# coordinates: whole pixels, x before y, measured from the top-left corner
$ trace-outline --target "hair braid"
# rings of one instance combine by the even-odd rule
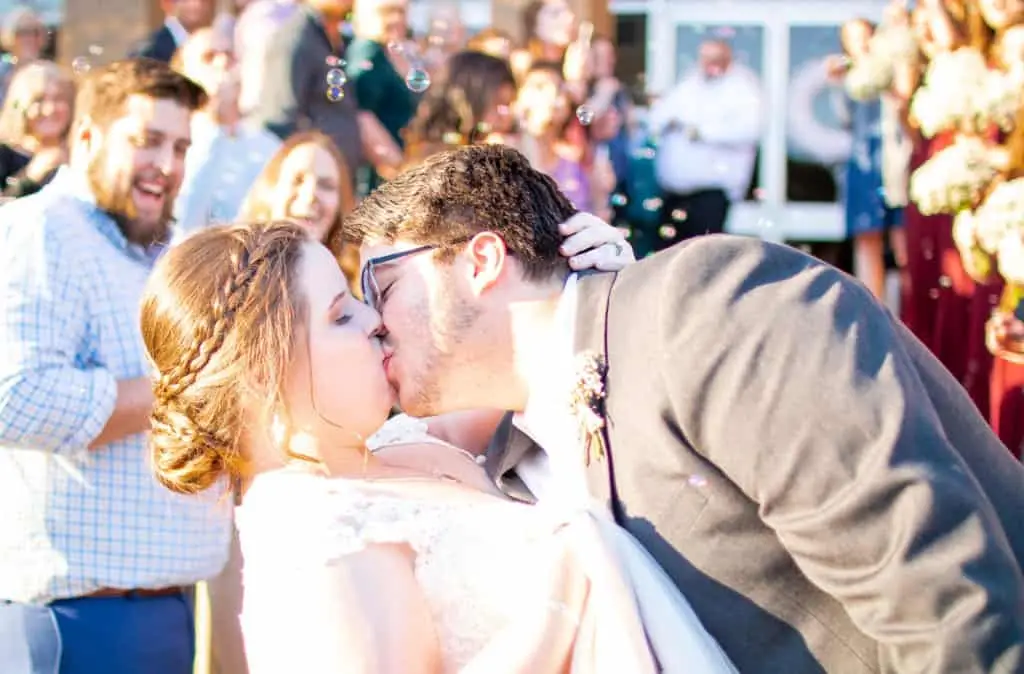
[[[224,472],[237,473],[241,466],[241,458],[237,450],[236,426],[224,419],[204,424],[203,415],[196,413],[204,403],[201,391],[193,395],[190,391],[225,344],[235,324],[234,318],[250,300],[259,278],[269,264],[266,248],[260,245],[260,232],[238,228],[234,232],[235,246],[228,256],[228,266],[231,271],[210,304],[206,320],[197,322],[192,335],[192,348],[185,352],[178,363],[158,376],[154,383],[155,404],[151,417],[156,474],[163,485],[175,491],[195,494],[211,486]],[[241,414],[236,408],[229,413]],[[176,451],[168,451],[173,446]]]

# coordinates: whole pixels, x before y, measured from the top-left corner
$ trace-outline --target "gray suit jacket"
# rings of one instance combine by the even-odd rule
[[[613,274],[593,274],[579,279],[576,347],[606,354],[606,456],[587,467],[592,492],[610,503],[618,521],[652,553],[693,605],[704,624],[743,672],[857,674],[871,672],[1024,672],[1024,469],[996,439],[955,379],[853,279],[790,248],[737,237],[711,235],[680,245]],[[531,499],[513,469],[533,445],[505,419],[488,452],[487,467],[501,490],[523,500]]]

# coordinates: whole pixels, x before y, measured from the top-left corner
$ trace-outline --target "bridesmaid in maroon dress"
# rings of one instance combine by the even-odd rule
[[[988,414],[990,423],[1001,440],[1018,458],[1024,458],[1024,385],[1024,323],[1020,319],[1021,310],[1016,310],[1018,316],[1014,316],[1015,306],[1000,306],[995,316],[989,320],[986,334],[989,350],[995,354],[990,380],[990,398]],[[1010,134],[1005,143],[1009,163],[1006,173],[1008,179],[1018,179],[1024,177],[1024,107],[1018,113],[1014,131]]]
[[[907,327],[931,350],[934,343],[935,309],[938,293],[940,270],[935,235],[940,230],[951,227],[951,217],[943,214],[926,216],[921,213],[914,202],[910,201],[904,209],[904,221],[907,255],[904,277],[902,281],[901,318]],[[933,155],[940,139],[926,139],[915,133],[914,149],[911,156],[909,169],[912,173]]]
[[[1018,458],[1022,458],[1022,447],[1024,443],[1024,322],[1013,315],[1015,307],[1002,307],[988,323],[989,350],[995,354],[990,377],[990,398],[988,412],[989,421],[1000,439]],[[1019,64],[1024,55],[1008,49],[1009,44],[1020,40],[1007,40],[1008,33],[1024,30],[1019,25],[1024,19],[1024,2],[994,2],[990,0],[981,0],[977,2],[979,14],[987,25],[996,35],[992,43],[996,48],[992,50],[999,67],[1007,69]],[[1018,111],[1015,128],[1004,141],[1009,159],[1006,174],[1007,179],[1024,178],[1024,108]]]
[[[948,215],[922,216],[914,209],[914,216],[907,219],[908,250],[913,237],[916,247],[908,253],[908,271],[910,276],[909,303],[904,320],[962,385],[983,414],[989,415],[993,358],[985,343],[985,326],[999,300],[1002,288],[999,282],[989,284],[976,282],[966,271],[952,235],[952,217]],[[964,17],[958,22],[970,45],[987,55],[992,41],[992,31],[981,19],[979,6],[971,0],[962,6]],[[954,141],[958,132],[946,131],[932,139],[922,160],[933,156]]]
[[[936,237],[941,231],[951,229],[951,217],[943,214],[927,216],[921,213],[914,202],[910,201],[904,211],[904,225],[907,254],[901,285],[901,320],[929,349],[933,349],[935,342],[935,312],[939,295],[940,259]],[[898,100],[903,100],[903,116],[907,134],[915,141],[908,170],[912,173],[935,154],[947,146],[953,139],[953,133],[945,133],[929,139],[922,136],[907,115],[909,102],[920,82],[926,62],[897,69],[893,92]],[[925,61],[940,52],[954,48],[959,35],[958,24],[942,4],[932,6],[919,2],[911,14],[912,26]]]

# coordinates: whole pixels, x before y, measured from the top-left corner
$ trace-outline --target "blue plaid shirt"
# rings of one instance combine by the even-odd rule
[[[147,376],[148,369],[138,323],[140,296],[157,254],[129,243],[113,220],[96,208],[94,199],[83,178],[65,168],[43,191],[0,207],[0,519],[0,599],[37,603],[85,595],[102,588],[136,589],[188,585],[217,574],[227,561],[232,508],[222,489],[201,497],[178,496],[159,486],[148,468],[147,434],[134,435],[89,452],[87,448],[111,415],[116,399],[116,381]]]

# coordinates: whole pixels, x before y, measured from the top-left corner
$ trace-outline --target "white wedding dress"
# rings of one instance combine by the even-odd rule
[[[566,524],[569,514],[509,501],[452,484],[440,500],[437,483],[429,480],[384,480],[378,482],[324,477],[304,472],[282,470],[256,478],[235,516],[243,555],[244,599],[241,622],[251,674],[291,672],[334,674],[323,663],[291,646],[281,631],[285,620],[289,633],[331,640],[313,615],[282,614],[281,598],[290,592],[314,591],[293,580],[375,542],[406,542],[416,553],[415,574],[429,606],[438,636],[446,672],[459,672],[506,626],[529,610],[549,604],[550,554],[544,548],[558,527]],[[735,671],[694,617],[685,627],[692,635],[669,629],[672,650],[681,649],[687,673],[718,674]],[[400,417],[376,436],[377,445],[434,442],[421,422]],[[657,671],[675,671],[663,663]]]

